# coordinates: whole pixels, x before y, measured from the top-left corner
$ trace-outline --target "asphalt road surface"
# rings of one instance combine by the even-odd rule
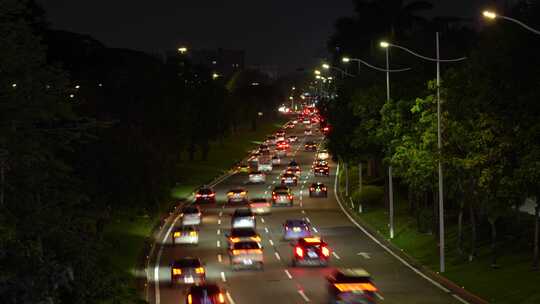
[[[214,187],[218,202],[212,205],[203,205],[204,222],[201,226],[199,244],[195,246],[183,245],[172,246],[170,236],[156,253],[148,272],[151,278],[147,297],[150,303],[185,303],[185,288],[177,286],[170,287],[170,263],[175,259],[185,256],[199,257],[206,265],[207,280],[216,282],[226,290],[228,303],[328,303],[328,298],[325,277],[336,267],[362,267],[372,274],[375,283],[379,289],[379,303],[419,304],[454,303],[462,303],[455,296],[421,276],[382,248],[351,222],[343,212],[334,194],[334,185],[337,164],[330,162],[330,177],[314,177],[310,169],[316,152],[304,152],[303,145],[307,137],[319,143],[324,139],[318,132],[306,137],[301,126],[287,130],[287,135],[298,135],[298,141],[293,144],[287,158],[282,159],[282,165],[277,167],[267,177],[266,184],[252,185],[246,184],[249,177],[245,174],[235,174],[225,179]],[[259,197],[270,198],[273,186],[280,184],[278,178],[291,159],[295,159],[301,166],[302,172],[298,186],[294,187],[295,201],[294,207],[277,207],[272,209],[272,214],[257,217],[257,229],[263,239],[265,267],[263,271],[253,270],[245,270],[233,271],[228,262],[225,234],[230,230],[230,215],[237,206],[224,206],[226,192],[235,187],[240,186],[248,188],[250,198]],[[329,245],[333,252],[329,267],[291,267],[292,248],[290,243],[282,240],[282,225],[286,219],[304,218],[309,220],[316,231]],[[310,198],[308,188],[313,181],[319,181],[325,183],[329,189],[327,198]],[[169,227],[165,226],[163,235]]]

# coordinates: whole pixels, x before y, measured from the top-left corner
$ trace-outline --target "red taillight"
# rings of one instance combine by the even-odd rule
[[[202,196],[202,195],[197,193],[196,196],[198,198]]]
[[[215,195],[215,193],[213,193],[209,194],[210,197],[214,197]]]
[[[327,257],[330,255],[330,250],[325,246],[324,245],[321,249],[322,254]]]
[[[304,253],[302,248],[297,246],[295,249],[295,255],[301,258],[303,257]]]
[[[323,187],[322,190],[325,191],[328,189],[325,187]]]
[[[310,191],[314,191],[316,189],[314,187],[310,187]]]
[[[291,201],[293,199],[293,195],[289,195],[288,197]]]

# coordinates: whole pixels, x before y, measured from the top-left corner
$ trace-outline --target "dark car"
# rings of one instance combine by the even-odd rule
[[[377,288],[373,283],[372,279],[369,273],[363,269],[359,268],[350,268],[346,269],[336,269],[332,274],[327,277],[328,287],[328,291],[330,299],[330,303],[359,304],[375,304]]]
[[[307,141],[304,145],[304,150],[307,151],[317,151],[317,145],[312,141]]]
[[[192,285],[189,289],[186,296],[186,304],[219,304],[226,303],[226,294],[218,285],[214,284],[205,284],[193,286]]]
[[[313,169],[314,175],[317,176],[329,176],[329,166],[327,165],[316,165]]]
[[[288,187],[284,186],[277,186],[273,189],[272,194],[272,205],[275,206],[280,205],[284,205],[293,206],[294,198],[294,197],[291,191]]]
[[[300,238],[297,243],[294,247],[292,266],[307,265],[314,265],[327,266],[330,256],[330,250],[327,245],[324,241],[317,237],[308,237],[306,238]]]
[[[198,203],[208,202],[211,203],[215,203],[215,191],[212,189],[207,187],[203,187],[196,192],[195,197],[195,202]]]
[[[295,174],[291,173],[286,173],[281,175],[281,184],[284,185],[293,186],[297,186],[298,181],[298,177]]]
[[[174,261],[171,266],[171,285],[178,284],[196,284],[201,283],[205,281],[205,270],[202,263],[198,258],[190,257],[186,257]]]
[[[327,197],[328,195],[327,188],[325,184],[318,182],[314,183],[312,183],[309,189],[309,196],[312,197]]]

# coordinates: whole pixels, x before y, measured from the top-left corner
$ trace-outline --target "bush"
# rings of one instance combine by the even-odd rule
[[[352,198],[355,205],[357,205],[360,203],[363,205],[377,206],[383,204],[384,191],[382,187],[378,186],[374,186],[364,185],[361,193],[357,190],[352,193]]]

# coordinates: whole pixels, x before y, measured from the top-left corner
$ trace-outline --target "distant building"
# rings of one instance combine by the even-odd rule
[[[194,50],[190,53],[190,57],[193,63],[205,66],[205,67],[223,77],[228,78],[236,72],[245,69],[245,51],[241,50],[226,50],[221,48],[216,50]]]

